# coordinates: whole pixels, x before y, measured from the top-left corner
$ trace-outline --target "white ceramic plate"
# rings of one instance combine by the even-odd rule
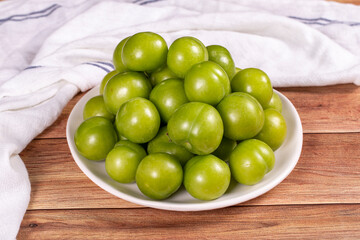
[[[99,88],[97,87],[91,90],[80,99],[73,109],[68,119],[66,132],[68,144],[72,155],[79,168],[97,185],[108,192],[122,199],[138,204],[154,208],[179,211],[195,211],[215,209],[233,205],[250,200],[263,194],[270,190],[276,186],[289,175],[296,165],[301,153],[303,138],[302,125],[298,113],[290,101],[285,96],[278,92],[283,104],[283,115],[286,121],[288,132],[285,141],[281,147],[275,152],[276,162],[273,170],[266,175],[261,182],[253,186],[247,186],[239,184],[234,184],[230,186],[228,191],[221,197],[215,200],[209,201],[204,201],[198,200],[189,195],[183,187],[168,199],[160,201],[153,200],[143,195],[137,187],[136,183],[128,184],[121,184],[111,179],[106,173],[104,161],[98,162],[88,160],[79,154],[74,143],[74,135],[76,130],[83,120],[83,110],[84,106],[89,99],[99,94]]]

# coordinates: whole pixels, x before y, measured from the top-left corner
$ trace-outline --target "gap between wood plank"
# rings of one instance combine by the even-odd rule
[[[132,210],[151,209],[168,212],[180,212],[178,213],[185,212],[201,212],[210,211],[228,208],[254,207],[288,207],[305,206],[303,207],[312,206],[344,206],[348,205],[355,206],[360,206],[360,203],[303,203],[297,204],[263,204],[255,205],[239,204],[221,208],[209,210],[197,211],[180,211],[166,210],[153,208],[149,207],[141,206],[134,208],[59,208],[53,209],[55,208],[49,209],[28,209],[26,210],[30,212],[37,211],[83,211],[100,210],[98,211],[105,210]]]

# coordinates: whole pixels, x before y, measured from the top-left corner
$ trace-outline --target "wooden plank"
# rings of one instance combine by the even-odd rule
[[[340,85],[324,87],[316,87],[286,88],[278,88],[278,90],[288,97],[292,102],[298,111],[302,122],[304,133],[341,132],[360,132],[360,122],[358,118],[360,115],[360,88],[351,84],[344,85]],[[69,102],[53,125],[40,134],[37,138],[66,138],[66,125],[69,114],[76,103],[85,93],[80,93]]]
[[[243,205],[261,205],[333,203],[360,203],[360,188],[359,184],[360,168],[360,133],[349,133],[347,134],[305,134],[302,155],[294,171],[277,187],[265,194],[253,200],[243,203]],[[89,180],[80,170],[72,158],[65,139],[43,139],[33,141],[21,155],[28,169],[32,186],[31,201],[28,209],[88,208],[131,208],[139,206],[120,199],[104,191]]]
[[[28,211],[21,225],[18,239],[42,239],[46,236],[56,239],[165,239],[288,239],[360,239],[359,229],[360,213],[360,205],[307,205],[305,206],[268,206],[246,207],[232,207],[210,211],[198,212],[176,212],[151,209],[110,209],[88,210],[46,210]]]
[[[302,123],[304,133],[322,133],[345,132],[360,132],[360,123],[359,119],[360,113],[360,87],[350,84],[343,85],[339,85],[323,87],[311,87],[283,88],[278,89],[293,103],[299,113]]]
[[[360,0],[331,0],[333,1],[341,3],[348,3],[358,5],[360,5]]]

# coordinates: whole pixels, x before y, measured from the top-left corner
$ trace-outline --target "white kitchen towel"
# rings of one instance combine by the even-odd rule
[[[121,1],[75,0],[60,1],[50,0],[14,0],[0,2],[0,239],[15,239],[30,198],[30,185],[26,168],[18,154],[23,150],[30,141],[55,121],[68,101],[79,91],[85,91],[99,84],[103,76],[114,68],[111,62],[113,49],[120,40],[139,31],[153,31],[162,35],[169,45],[176,38],[187,35],[197,37],[206,45],[219,44],[228,48],[239,68],[258,67],[267,72],[274,86],[319,86],[346,83],[360,84],[360,7],[349,4],[342,4],[317,0],[198,0],[195,5],[194,0],[133,0]]]

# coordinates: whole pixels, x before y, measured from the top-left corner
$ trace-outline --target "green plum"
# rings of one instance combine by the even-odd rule
[[[160,116],[154,104],[150,101],[144,98],[138,97],[129,100],[122,105],[119,110],[116,116],[115,121],[116,128],[120,136],[123,136],[129,140],[135,143],[145,143],[149,141],[155,137],[159,129],[160,125]]]
[[[159,131],[156,137],[149,142],[147,148],[147,150],[149,154],[159,152],[167,153],[176,157],[182,165],[186,165],[185,164],[188,160],[194,156],[191,152],[190,152],[184,147],[177,144],[172,141],[168,135],[167,126],[163,126]]]
[[[184,169],[184,185],[187,191],[194,197],[201,200],[212,200],[218,198],[224,194],[228,188],[230,183],[231,177],[231,173],[228,165],[223,161],[215,156],[210,154],[211,155],[196,156],[189,160]]]
[[[197,102],[191,102],[183,105],[173,114],[169,121],[167,126],[170,139],[176,143],[184,147],[189,151],[195,154],[201,155],[205,155],[210,153],[217,149],[221,142],[224,130],[223,127],[223,123],[219,113],[215,108],[208,104]]]
[[[238,72],[233,78],[231,82],[231,87],[232,91],[237,92],[245,92],[251,95],[256,98],[263,107],[268,104],[271,98],[273,93],[273,89],[269,78],[266,73],[259,69],[255,68],[247,68]]]
[[[183,104],[189,102],[185,94],[183,81],[179,79],[169,79],[160,83],[154,87],[150,94],[149,98],[154,104],[157,108],[160,114],[162,120],[166,123],[168,122],[172,114]]]
[[[278,149],[282,144],[284,141],[286,137],[287,131],[287,127],[286,122],[284,118],[281,113],[274,109],[270,108],[264,110],[265,117],[265,121],[262,130],[254,137],[268,144],[274,151]]]
[[[173,42],[169,48],[167,59],[167,65],[172,72],[176,74],[180,78],[184,78],[188,70],[195,64],[204,61],[208,61],[208,53],[206,48],[203,43],[199,40],[193,37],[182,37],[177,39]]]
[[[276,92],[273,92],[272,98],[270,99],[269,103],[264,106],[264,109],[272,108],[276,110],[281,113],[282,111],[282,104],[281,100],[279,96]]]
[[[103,94],[103,93],[105,86],[110,79],[115,75],[119,73],[117,70],[113,70],[115,71],[112,71],[106,74],[103,79],[100,85],[99,93],[102,94]]]
[[[148,80],[143,73],[133,72],[126,72],[124,73],[117,74],[110,79],[106,85],[104,91],[103,95],[105,104],[109,112],[116,114],[118,110],[124,102],[135,97],[141,97],[148,98],[152,88],[151,84]]]
[[[137,186],[144,195],[155,200],[167,199],[178,190],[182,183],[189,194],[195,198],[206,201],[217,199],[227,192],[233,190],[236,183],[252,185],[261,181],[267,173],[275,167],[275,150],[279,148],[285,140],[287,132],[286,122],[282,114],[282,104],[280,96],[275,91],[267,74],[258,68],[241,69],[237,67],[230,53],[225,47],[218,45],[205,46],[199,39],[187,36],[176,39],[169,47],[161,36],[152,32],[139,32],[120,41],[113,52],[114,71],[105,75],[101,82],[99,91],[101,95],[89,99],[83,110],[84,121],[75,132],[74,140],[78,152],[87,159],[96,161],[105,160],[105,169],[110,178],[120,183],[132,183],[136,181]]]
[[[135,181],[135,177],[137,168],[140,162],[146,155],[145,151],[140,145],[124,140],[120,140],[115,146],[108,154],[105,161],[105,167],[106,171],[111,178],[118,182],[123,183],[130,183]]]
[[[200,63],[193,65],[187,73],[184,80],[184,87],[187,98],[191,101],[196,102],[203,102],[211,105],[215,105],[219,103],[223,98],[225,96],[229,94],[231,90],[230,87],[230,82],[228,77],[226,73],[220,65],[214,62],[209,61],[205,61]]]
[[[235,68],[235,72],[234,76],[230,79],[230,83],[234,77],[238,72],[242,70],[243,69],[241,69],[237,67]]]
[[[230,139],[237,140],[235,141],[251,138],[258,134],[262,128],[264,124],[264,112],[261,105],[255,98],[250,95],[246,93],[238,92],[234,92],[225,97],[217,106],[217,110],[218,110],[220,114],[224,124],[224,136]]]
[[[103,117],[97,116],[86,119],[80,126],[79,126],[75,133],[74,139],[76,147],[79,153],[86,158],[90,160],[99,161],[104,159],[114,146],[117,140],[117,135],[115,130],[111,121]]]
[[[153,71],[157,69],[166,63],[168,48],[166,43],[164,39],[159,35],[155,33],[151,32],[141,32],[135,34],[128,39],[124,45],[121,56],[124,64],[129,70],[134,71]]]
[[[181,166],[177,159],[173,156],[169,154],[163,153],[152,153],[145,157],[140,163],[137,169],[136,176],[136,182],[138,187],[142,193],[150,198],[154,199],[159,200],[165,199],[169,197],[178,190],[182,183],[183,179],[183,171]]]
[[[83,114],[83,118],[84,120],[91,117],[96,116],[101,116],[110,120],[111,121],[113,121],[115,117],[115,115],[109,112],[106,107],[104,101],[103,96],[101,95],[97,96],[96,96],[88,100],[84,107]]]
[[[233,59],[230,53],[225,47],[218,45],[211,45],[206,47],[208,51],[209,59],[209,61],[212,61],[218,64],[224,69],[227,74],[229,79],[232,79],[235,74],[235,64]]]
[[[225,161],[228,161],[231,153],[236,146],[237,144],[235,140],[229,139],[225,137],[224,136],[219,146],[212,154],[217,157]]]
[[[125,38],[121,41],[119,43],[116,47],[113,53],[113,63],[116,71],[117,71],[120,73],[128,71],[127,67],[124,64],[122,58],[122,51],[125,44],[129,38],[128,36],[127,38]]]
[[[230,160],[229,162],[232,175],[235,179],[238,182],[245,185],[253,185],[257,183],[262,180],[266,173],[270,171],[273,167],[275,162],[275,156],[271,148],[265,143],[259,140],[255,139],[251,139],[240,142],[233,151],[230,156]]]
[[[165,65],[150,74],[150,78],[149,78],[152,85],[153,86],[154,86],[165,80],[175,78],[177,78],[177,76]]]

